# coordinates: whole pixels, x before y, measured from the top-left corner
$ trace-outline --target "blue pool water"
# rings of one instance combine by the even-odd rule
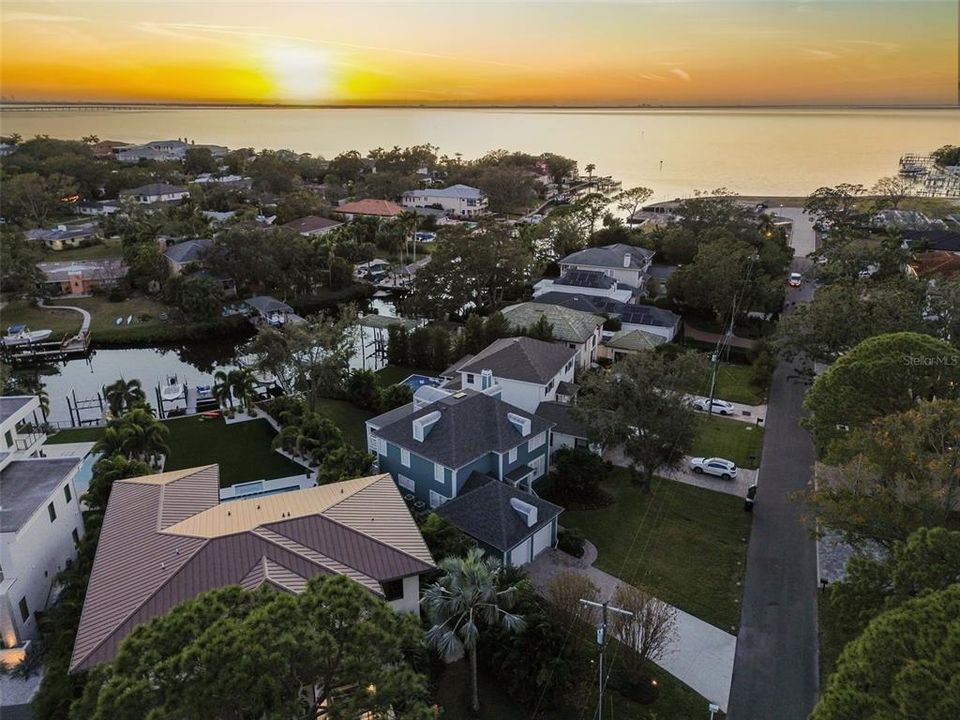
[[[411,388],[414,392],[422,386],[427,385],[438,386],[442,382],[441,378],[431,377],[417,374],[413,374],[401,382]]]

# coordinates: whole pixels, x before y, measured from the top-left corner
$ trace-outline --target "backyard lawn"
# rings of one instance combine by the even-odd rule
[[[631,482],[628,469],[614,468],[602,486],[615,498],[611,505],[598,509],[565,511],[561,518],[562,526],[580,530],[598,549],[598,567],[630,583],[647,587],[658,597],[722,629],[735,632],[739,624],[741,588],[751,516],[743,511],[741,498],[656,477],[651,492],[646,492]]]
[[[172,312],[169,307],[148,297],[133,297],[120,302],[110,302],[104,295],[75,298],[68,297],[52,298],[47,301],[51,309],[37,307],[32,301],[20,300],[6,304],[0,311],[4,326],[16,323],[25,323],[32,329],[53,329],[54,335],[73,334],[79,331],[81,324],[81,314],[71,311],[58,311],[54,309],[57,304],[85,309],[91,313],[91,329],[95,338],[106,331],[110,336],[136,332],[147,326],[158,326],[166,324],[159,319],[159,314]],[[125,320],[132,314],[136,320],[130,325],[116,326],[116,318],[121,317]],[[140,319],[148,314],[150,319]]]
[[[318,410],[321,414],[334,422],[341,430],[345,441],[358,448],[363,449],[367,448],[365,421],[374,416],[374,414],[355,405],[349,401],[333,399],[321,399]]]
[[[122,246],[119,242],[106,241],[82,247],[66,249],[57,251],[48,250],[43,260],[50,262],[57,261],[66,261],[85,260],[121,257],[123,253]]]
[[[750,405],[762,404],[765,400],[764,392],[756,389],[750,382],[753,374],[753,369],[750,365],[722,363],[718,369],[717,380],[714,397],[731,402],[743,403]],[[694,389],[696,394],[708,397],[710,388],[710,375],[708,374],[700,385]]]
[[[718,456],[731,460],[741,467],[754,469],[759,467],[763,440],[763,428],[750,423],[714,416],[708,419],[703,415],[700,419],[700,428],[691,455],[709,457]]]
[[[197,416],[163,421],[170,431],[168,442],[170,450],[164,469],[175,470],[216,463],[220,465],[221,486],[225,487],[247,481],[285,477],[303,474],[305,469],[273,450],[270,445],[275,434],[268,422],[262,419],[227,425],[221,419],[203,420]],[[79,428],[60,431],[49,439],[51,443],[85,442],[96,441],[102,432],[101,428]]]

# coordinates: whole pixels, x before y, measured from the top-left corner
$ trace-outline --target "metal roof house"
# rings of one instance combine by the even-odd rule
[[[303,322],[303,318],[297,315],[292,307],[281,301],[269,296],[254,296],[243,301],[252,311],[255,324],[265,323],[278,328],[289,322]]]
[[[207,590],[238,584],[249,591],[266,585],[281,592],[300,593],[316,575],[345,574],[400,611],[419,611],[419,576],[436,568],[414,521],[389,475],[380,475],[243,500],[219,501],[219,466],[211,465],[117,481],[111,493],[70,663],[70,672],[88,669],[114,658],[123,639],[136,627]]]
[[[542,316],[551,325],[554,341],[577,351],[577,366],[582,367],[589,367],[596,358],[596,350],[602,338],[602,328],[605,318],[591,312],[586,312],[544,302],[538,299],[534,302],[527,302],[508,306],[502,310],[502,314],[514,329],[527,329],[537,324]]]
[[[573,310],[598,314],[619,319],[624,330],[640,330],[660,336],[671,342],[680,330],[682,318],[671,311],[651,305],[618,302],[612,299],[585,295],[551,292],[538,297],[536,302],[561,306]]]

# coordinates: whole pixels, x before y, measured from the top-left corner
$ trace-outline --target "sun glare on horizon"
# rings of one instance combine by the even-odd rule
[[[266,73],[274,84],[274,100],[292,102],[319,102],[331,100],[336,89],[335,68],[331,61],[330,53],[325,50],[308,46],[286,43],[268,45],[263,52]]]

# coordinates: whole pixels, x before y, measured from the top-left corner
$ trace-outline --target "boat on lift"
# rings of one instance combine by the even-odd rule
[[[161,387],[161,397],[166,402],[174,401],[185,397],[185,385],[181,383],[176,375],[167,376],[165,384]]]
[[[2,338],[3,345],[10,346],[33,343],[43,341],[52,334],[52,330],[48,329],[32,331],[24,324],[16,324],[7,328],[6,334]]]

